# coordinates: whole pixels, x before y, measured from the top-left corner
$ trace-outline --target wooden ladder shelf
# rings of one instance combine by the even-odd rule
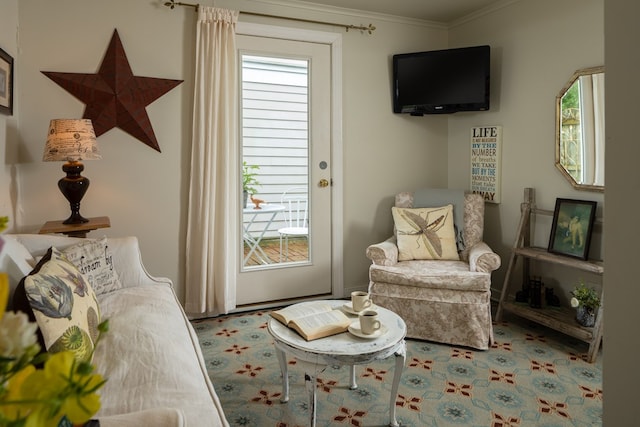
[[[604,272],[604,265],[602,261],[592,260],[581,260],[551,253],[544,248],[530,246],[532,230],[531,223],[535,215],[554,215],[553,211],[536,208],[533,188],[525,188],[524,195],[524,201],[521,205],[521,215],[516,238],[509,260],[496,315],[496,321],[501,321],[504,311],[514,314],[589,343],[587,361],[592,364],[596,359],[603,335],[603,318],[604,290],[601,295],[601,301],[594,327],[584,327],[578,324],[575,318],[575,310],[567,307],[555,307],[533,308],[527,303],[516,302],[509,290],[510,285],[513,281],[514,268],[519,258],[523,261],[523,274],[528,280],[529,264],[530,260],[551,263],[592,273],[602,276]],[[597,223],[602,223],[600,218]]]

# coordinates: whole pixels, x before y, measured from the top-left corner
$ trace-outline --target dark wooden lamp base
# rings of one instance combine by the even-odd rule
[[[58,181],[58,187],[62,193],[69,202],[71,211],[71,215],[62,224],[79,224],[88,222],[90,220],[83,217],[80,213],[80,203],[89,186],[90,182],[88,178],[82,176],[81,173],[84,169],[83,163],[77,161],[67,161],[62,168],[66,175]]]

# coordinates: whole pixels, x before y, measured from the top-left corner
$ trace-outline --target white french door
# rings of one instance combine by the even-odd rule
[[[242,228],[238,230],[237,241],[238,266],[236,281],[236,306],[269,304],[278,301],[335,295],[336,291],[342,292],[341,281],[336,288],[332,246],[332,218],[334,211],[331,182],[333,170],[332,143],[336,134],[332,126],[332,97],[335,93],[332,89],[332,44],[311,42],[259,35],[237,34],[237,41],[241,85],[240,138],[240,159],[253,175],[254,200],[264,200],[260,210],[252,210],[255,206],[251,199],[247,205],[241,204]],[[303,221],[308,230],[308,235],[293,237],[289,244],[306,250],[306,255],[295,257],[286,252],[286,243],[280,244],[280,231],[285,225],[285,209],[289,207],[282,199],[282,193],[292,189],[308,203],[308,211]]]

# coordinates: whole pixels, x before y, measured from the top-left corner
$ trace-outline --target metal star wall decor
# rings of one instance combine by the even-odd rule
[[[117,30],[115,30],[97,74],[70,73],[42,71],[45,75],[62,87],[86,105],[83,118],[92,120],[96,136],[99,136],[113,128],[118,127],[150,147],[161,152],[145,107],[180,84],[183,80],[176,80],[134,76],[128,61]]]

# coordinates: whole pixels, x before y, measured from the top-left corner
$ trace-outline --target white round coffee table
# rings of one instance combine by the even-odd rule
[[[396,357],[393,381],[390,400],[390,426],[398,427],[395,403],[400,380],[406,357],[406,345],[404,340],[406,333],[406,324],[396,313],[381,307],[374,307],[379,314],[379,319],[386,329],[384,334],[375,339],[361,338],[347,332],[311,341],[307,341],[297,333],[274,318],[270,318],[268,322],[268,330],[273,338],[281,370],[283,382],[282,403],[287,402],[289,398],[288,365],[286,359],[286,353],[300,360],[311,363],[314,369],[305,371],[305,385],[309,395],[310,407],[310,426],[315,427],[316,419],[316,375],[329,365],[349,365],[351,369],[351,389],[357,389],[355,370],[355,365],[367,364],[377,360],[385,359],[393,355]],[[336,300],[322,302],[328,303],[337,308],[341,307],[348,301],[344,300]],[[355,322],[358,317],[345,311]]]

